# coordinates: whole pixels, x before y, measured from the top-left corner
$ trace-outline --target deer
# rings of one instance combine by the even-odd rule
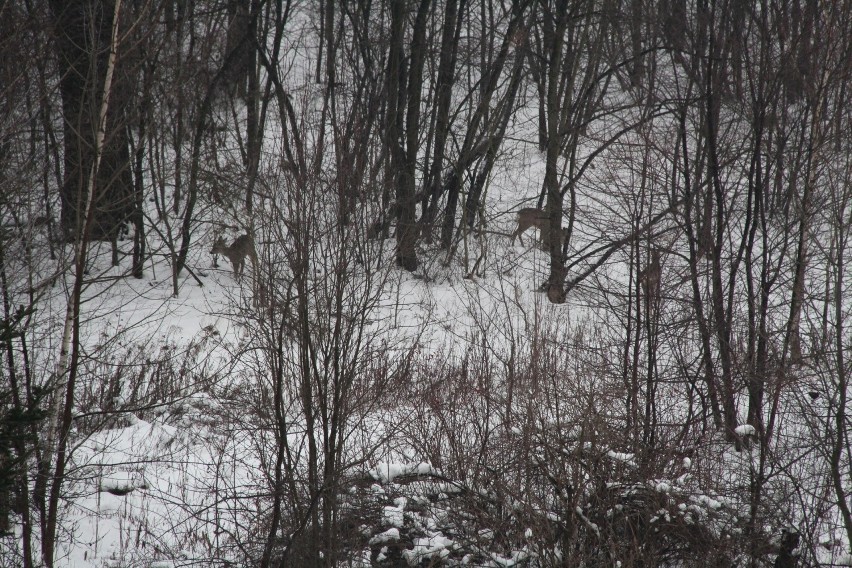
[[[523,246],[522,234],[526,232],[531,227],[535,227],[539,229],[541,241],[546,245],[549,244],[550,228],[550,220],[547,212],[537,208],[523,208],[518,211],[517,228],[513,233],[511,243],[513,246],[516,236]],[[567,228],[560,228],[560,240],[563,241],[567,235]]]
[[[652,300],[656,297],[659,291],[661,273],[660,254],[658,248],[653,248],[651,252],[651,260],[649,264],[637,274],[642,290],[646,297]]]
[[[252,236],[247,233],[236,238],[230,246],[226,245],[225,241],[220,237],[216,239],[210,253],[214,255],[222,255],[228,258],[232,265],[235,277],[238,281],[244,272],[245,262],[246,255],[250,257],[252,264],[252,268],[256,273],[257,267],[257,257]]]

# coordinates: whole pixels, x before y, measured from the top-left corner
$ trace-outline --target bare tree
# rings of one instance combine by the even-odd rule
[[[127,134],[122,118],[125,105],[126,89],[116,84],[116,97],[121,97],[109,109],[109,133],[101,149],[97,149],[98,109],[102,108],[102,86],[110,66],[108,60],[111,46],[110,35],[113,25],[113,3],[108,5],[82,0],[78,2],[51,2],[54,26],[58,33],[56,42],[57,58],[61,65],[60,88],[63,104],[64,130],[64,180],[62,190],[62,228],[67,239],[81,239],[85,223],[86,199],[92,198],[92,206],[96,214],[89,238],[115,241],[122,226],[132,215],[134,204]],[[89,177],[94,170],[100,177],[92,182],[95,194],[88,196]],[[99,167],[93,169],[92,165],[98,152]],[[114,256],[114,264],[119,260]]]

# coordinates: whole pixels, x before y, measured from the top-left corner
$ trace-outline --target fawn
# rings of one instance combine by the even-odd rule
[[[229,247],[221,237],[217,238],[210,252],[215,255],[220,254],[228,258],[232,264],[235,277],[239,280],[244,270],[246,256],[249,256],[252,262],[253,270],[257,270],[257,258],[253,238],[247,233],[236,238]]]
[[[511,243],[514,244],[516,236],[523,246],[522,234],[533,226],[539,229],[542,242],[547,245],[549,241],[549,225],[550,221],[547,212],[537,208],[523,208],[518,211],[517,228],[512,235],[512,239]],[[564,241],[567,233],[566,229],[562,227],[561,232],[560,239]]]

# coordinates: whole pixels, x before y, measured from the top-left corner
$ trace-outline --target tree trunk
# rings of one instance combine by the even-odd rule
[[[563,63],[564,36],[567,25],[567,3],[563,0],[555,7],[555,15],[557,19],[545,40],[548,51],[548,59],[546,101],[547,129],[544,189],[546,196],[546,210],[549,220],[550,235],[547,239],[550,257],[550,272],[547,282],[547,297],[553,303],[564,303],[565,299],[564,287],[566,272],[562,256],[561,226],[563,206],[557,171],[561,140],[559,131],[561,106],[559,84]]]
[[[456,15],[464,10],[465,0],[447,0],[441,45],[436,92],[437,103],[436,118],[436,127],[432,163],[428,178],[428,196],[424,197],[424,205],[428,197],[428,207],[424,207],[423,222],[427,242],[432,242],[432,229],[437,213],[437,207],[443,185],[443,169],[446,144],[450,127],[450,119],[449,115],[453,82],[462,18]]]
[[[58,34],[56,42],[64,123],[64,179],[61,191],[61,226],[66,239],[76,240],[82,236],[82,204],[94,158],[95,136],[106,69],[112,21],[112,2],[96,2],[92,0],[51,0],[53,22]],[[92,227],[86,238],[96,240],[115,240],[122,226],[131,216],[134,209],[133,186],[127,135],[123,115],[125,107],[126,81],[117,81],[107,117],[108,128],[101,153],[101,161],[92,197],[94,216]]]
[[[404,85],[402,78],[404,52],[403,47],[405,21],[404,0],[391,0],[391,28],[388,73],[388,103],[386,120],[387,142],[390,149],[390,166],[388,183],[392,183],[395,188],[398,225],[396,233],[397,244],[396,263],[407,271],[417,270],[418,262],[415,249],[416,241],[414,211],[413,171],[409,172],[409,162],[402,140],[402,114],[405,107]],[[419,92],[416,100],[419,107]],[[413,125],[406,125],[410,130]]]
[[[120,0],[116,0],[107,39],[108,55],[104,71],[103,84],[91,86],[99,91],[99,103],[95,117],[91,167],[86,188],[81,188],[80,204],[84,208],[80,211],[75,251],[75,274],[73,286],[66,310],[65,333],[56,374],[60,386],[51,410],[51,428],[49,435],[57,443],[54,451],[53,442],[48,443],[47,449],[55,458],[54,466],[47,506],[46,520],[42,546],[42,559],[49,568],[53,568],[59,516],[60,497],[71,446],[69,436],[71,432],[75,399],[76,381],[80,367],[81,348],[80,327],[80,314],[89,237],[95,225],[96,213],[95,189],[104,153],[114,70],[117,55],[118,23]],[[58,407],[58,397],[64,395],[64,402],[61,412]],[[126,144],[123,151],[128,152]],[[67,380],[63,382],[67,372]]]

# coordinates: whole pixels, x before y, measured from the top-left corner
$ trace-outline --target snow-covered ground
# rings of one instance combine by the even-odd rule
[[[282,130],[269,127],[261,176],[266,197],[241,217],[205,193],[195,219],[189,259],[174,288],[167,244],[177,220],[146,205],[151,257],[140,280],[126,275],[130,258],[111,268],[107,245],[95,247],[81,306],[82,360],[57,539],[59,567],[119,567],[237,566],[268,553],[283,563],[312,521],[336,528],[325,541],[347,566],[557,566],[579,557],[588,565],[629,566],[641,552],[665,566],[709,565],[708,554],[730,564],[752,557],[770,565],[787,530],[804,535],[797,553],[808,562],[852,566],[826,467],[829,450],[819,436],[828,426],[829,402],[816,385],[828,379],[803,366],[788,383],[768,386],[777,417],[772,445],[761,451],[758,431],[747,422],[745,387],[737,387],[735,443],[716,430],[708,413],[698,338],[677,335],[694,316],[687,293],[689,270],[677,222],[662,222],[653,239],[642,233],[615,253],[556,306],[538,290],[549,274],[548,257],[531,234],[511,245],[518,208],[534,206],[544,177],[544,156],[536,148],[537,110],[532,96],[514,119],[484,199],[485,232],[461,239],[452,254],[421,242],[418,270],[411,274],[394,266],[394,238],[382,243],[336,229],[325,193],[337,172],[327,173],[315,194],[295,196],[279,163]],[[668,208],[666,188],[639,196],[637,171],[628,165],[648,144],[638,137],[606,151],[579,180],[569,278],[583,272],[603,253],[585,254],[634,232],[635,225]],[[5,254],[19,270],[10,289],[24,299],[35,282],[38,294],[27,330],[32,376],[49,377],[56,367],[74,271],[64,269],[51,287],[53,272],[70,264],[70,244],[56,262],[47,259],[45,241],[34,240],[33,254],[21,243]],[[662,295],[653,329],[635,324],[636,265],[650,252],[651,241],[662,249]],[[311,121],[318,114],[323,86],[314,84],[305,39],[296,33],[282,66],[289,68],[295,103]],[[216,235],[231,241],[251,226],[261,265],[238,281],[225,257],[213,268],[209,251]],[[219,136],[218,161],[240,164],[239,145],[226,131]],[[0,567],[20,548],[21,526],[0,540]],[[219,110],[218,124],[244,121],[243,109]],[[788,304],[773,297],[769,311],[781,322]],[[267,305],[258,305],[257,274],[266,286]],[[371,221],[367,199],[353,213]],[[598,149],[592,138],[584,139],[580,155]],[[317,222],[292,228],[297,213]],[[310,246],[300,249],[299,230],[310,236]],[[671,135],[671,124],[660,126],[659,138]],[[328,519],[314,512],[330,502]],[[621,116],[599,130],[619,128]],[[332,454],[336,462],[328,474],[325,459]],[[651,367],[658,382],[645,384]],[[726,238],[740,238],[735,225]]]
[[[757,453],[737,452],[722,440],[662,467],[671,476],[643,479],[633,453],[606,433],[606,423],[619,424],[618,416],[601,417],[601,424],[589,424],[589,410],[614,411],[618,392],[582,370],[583,363],[565,354],[575,373],[543,386],[522,379],[512,408],[496,409],[494,400],[506,401],[508,358],[529,359],[536,341],[561,341],[583,347],[577,337],[592,312],[581,304],[550,305],[536,289],[546,275],[546,255],[535,246],[508,245],[512,215],[495,215],[494,234],[487,237],[488,255],[478,277],[468,279],[458,256],[448,266],[425,250],[426,269],[414,276],[390,267],[364,325],[371,340],[397,346],[396,355],[417,356],[417,364],[400,385],[349,424],[351,452],[362,454],[347,471],[351,486],[344,491],[381,509],[361,524],[363,550],[350,552],[350,561],[365,565],[400,562],[413,566],[434,562],[499,566],[526,565],[535,559],[547,566],[565,552],[558,540],[538,536],[565,521],[560,498],[543,498],[540,503],[514,502],[512,480],[460,469],[468,460],[451,451],[486,446],[483,459],[504,444],[506,459],[514,459],[527,447],[545,475],[568,474],[548,452],[560,446],[572,462],[582,454],[593,456],[613,472],[608,491],[658,503],[649,523],[672,527],[693,525],[719,533],[742,531],[743,496]],[[214,270],[204,242],[195,245],[190,261],[204,285],[183,274],[175,298],[166,262],[151,266],[142,280],[126,278],[92,284],[86,291],[84,335],[91,366],[76,409],[79,419],[64,497],[58,556],[62,566],[166,567],[239,563],[249,542],[261,542],[255,523],[269,513],[269,439],[255,432],[263,408],[247,408],[245,393],[266,369],[256,367],[263,357],[251,355],[257,341],[246,284],[236,282],[226,262]],[[510,540],[485,518],[469,524],[470,534],[460,528],[455,502],[501,502],[525,511],[516,518],[540,519],[541,525],[512,527]],[[60,331],[54,322],[64,313],[62,286],[42,301],[38,327]],[[582,529],[597,535],[606,510],[582,501],[571,514]],[[821,559],[843,565],[845,544],[840,530],[821,535]],[[472,370],[470,378],[429,374],[467,363],[492,364],[496,368]],[[290,443],[302,452],[304,419],[292,406]],[[111,399],[105,399],[98,379],[122,369]],[[512,206],[496,192],[491,207],[498,211]],[[105,257],[95,260],[106,276],[116,273]],[[745,424],[736,431],[744,439],[756,433]],[[787,479],[815,474],[806,470]],[[676,402],[671,417],[682,411]]]

